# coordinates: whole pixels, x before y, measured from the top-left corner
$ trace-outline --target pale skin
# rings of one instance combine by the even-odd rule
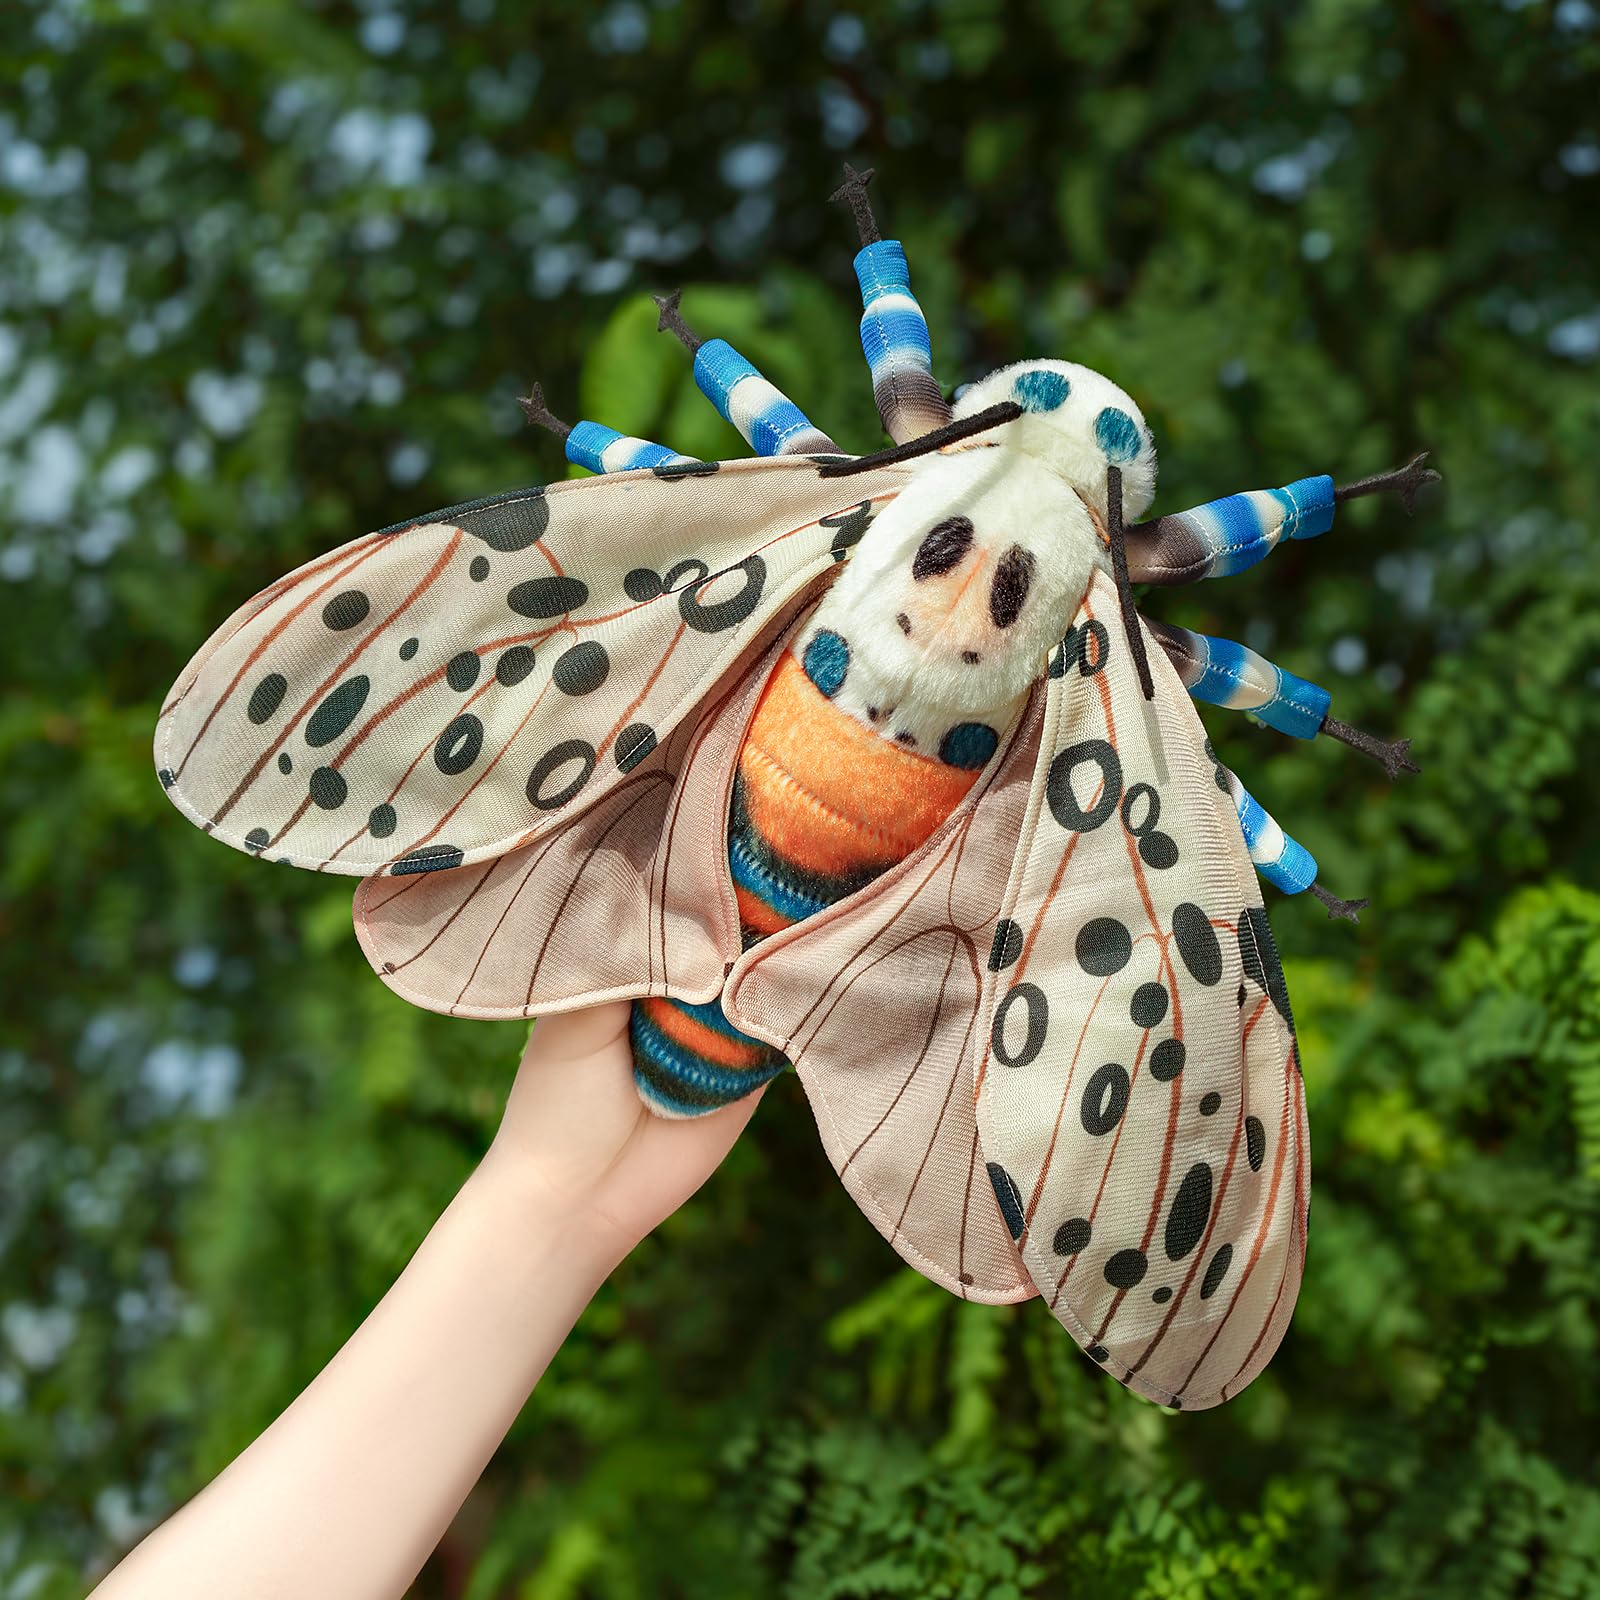
[[[535,1026],[492,1147],[383,1300],[300,1397],[210,1485],[137,1546],[94,1591],[95,1600],[287,1600],[398,1600],[406,1592],[597,1287],[639,1240],[704,1184],[748,1122],[760,1094],[693,1121],[664,1121],[646,1111],[634,1090],[624,1002],[547,1019]]]

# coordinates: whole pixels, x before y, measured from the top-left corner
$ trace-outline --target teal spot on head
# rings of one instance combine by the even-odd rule
[[[1026,412],[1048,412],[1060,408],[1070,393],[1070,384],[1066,375],[1037,367],[1018,375],[1013,386],[1015,398]]]
[[[1096,440],[1110,463],[1119,464],[1133,460],[1140,453],[1142,438],[1138,426],[1126,412],[1114,407],[1106,407],[1100,411],[1095,420],[1094,429]]]
[[[806,675],[825,697],[833,698],[842,686],[848,671],[850,655],[849,646],[843,637],[831,630],[824,629],[819,631],[805,648],[802,664]]]

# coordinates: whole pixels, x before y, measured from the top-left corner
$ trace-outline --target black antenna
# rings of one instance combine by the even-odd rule
[[[1153,701],[1154,693],[1143,633],[1133,602],[1127,564],[1123,524],[1122,479],[1120,468],[1110,465],[1107,476],[1107,528],[1123,623],[1144,696],[1147,701]]]
[[[825,462],[820,469],[820,477],[829,478],[853,475],[918,458],[1015,420],[1023,414],[1023,408],[1014,401],[1002,401],[970,417],[958,420],[899,445],[865,456]]]

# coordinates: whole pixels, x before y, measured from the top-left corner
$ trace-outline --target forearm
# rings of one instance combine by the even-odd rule
[[[624,1248],[577,1223],[541,1188],[491,1160],[474,1175],[436,1224],[396,1284],[320,1376],[216,1481],[144,1541],[96,1591],[97,1600],[190,1600],[226,1592],[235,1600],[333,1595],[342,1600],[398,1600],[446,1528],[580,1312]]]

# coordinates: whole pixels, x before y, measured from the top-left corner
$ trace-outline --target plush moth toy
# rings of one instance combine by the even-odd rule
[[[381,530],[312,560],[250,601],[213,636],[176,683],[156,732],[157,767],[171,800],[208,834],[273,862],[356,877],[355,928],[374,970],[402,997],[453,1016],[510,1019],[631,998],[636,1086],[652,1112],[691,1118],[741,1098],[793,1062],[830,1158],[856,1203],[907,1262],[963,1299],[1002,1304],[1038,1295],[1096,1363],[1165,1406],[1211,1407],[1249,1384],[1282,1339],[1302,1276],[1310,1184],[1305,1105],[1288,994],[1255,877],[1355,915],[1317,882],[1317,866],[1215,758],[1189,697],[1244,710],[1292,737],[1330,735],[1403,770],[1408,752],[1331,718],[1328,693],[1242,647],[1142,618],[1129,589],[1241,572],[1282,542],[1326,533],[1340,500],[1389,490],[1409,501],[1430,473],[1422,463],[1337,489],[1325,475],[1140,522],[1155,493],[1155,445],[1135,401],[1101,374],[1061,360],[1024,361],[944,400],[900,243],[879,237],[859,174],[841,189],[860,227],[861,336],[890,450],[850,457],[721,339],[697,339],[667,297],[660,322],[691,349],[697,384],[757,452],[753,460],[699,461],[593,423],[559,424],[536,388],[524,405],[595,478],[509,492]]]

